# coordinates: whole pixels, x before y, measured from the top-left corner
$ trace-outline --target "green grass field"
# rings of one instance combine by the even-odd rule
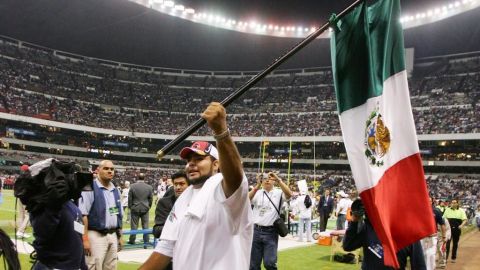
[[[324,270],[334,269],[343,270],[358,269],[358,266],[354,265],[350,265],[333,262],[330,262],[330,247],[327,247],[314,245],[312,246],[291,249],[279,252],[278,259],[278,263],[279,269],[293,270],[312,269],[326,269]],[[2,194],[3,198],[3,202],[0,206],[0,227],[12,237],[14,236],[14,225],[15,203],[15,199],[11,190],[4,190]],[[22,265],[22,269],[30,269],[31,263],[28,254],[21,254],[19,255]],[[133,263],[119,263],[118,270],[128,270],[137,269],[141,264]],[[152,227],[154,219],[154,206],[150,211],[150,228]],[[129,229],[131,224],[124,224],[124,229]],[[31,243],[34,239],[31,237],[26,239],[27,242]],[[31,227],[28,227],[27,233],[31,234]],[[329,227],[334,226],[333,222],[329,223]],[[123,242],[127,241],[126,235]],[[137,239],[141,238],[140,234]]]

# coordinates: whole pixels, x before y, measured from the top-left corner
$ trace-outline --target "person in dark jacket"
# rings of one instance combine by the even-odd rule
[[[157,204],[155,214],[155,224],[153,228],[153,234],[155,238],[159,238],[166,220],[176,200],[183,192],[189,185],[189,183],[186,174],[183,172],[178,172],[172,175],[173,187],[169,188],[166,192],[163,198],[160,199]]]
[[[328,220],[331,215],[333,211],[334,205],[334,198],[335,197],[330,194],[331,193],[329,189],[326,189],[324,194],[325,195],[321,197],[317,206],[317,211],[319,215],[320,219],[319,221],[320,231],[325,231],[327,226]]]
[[[350,222],[345,234],[343,241],[343,249],[346,251],[352,251],[362,247],[364,256],[361,269],[368,270],[380,270],[395,269],[395,268],[384,265],[383,256],[383,249],[380,241],[367,217],[362,205],[361,200],[357,199],[352,205],[352,221]],[[407,262],[407,258],[410,257],[410,269],[415,270],[427,270],[422,247],[420,241],[418,241],[398,251],[396,255],[401,269],[406,269]]]
[[[148,229],[149,217],[149,211],[152,205],[153,199],[153,187],[145,182],[145,174],[140,172],[138,181],[131,185],[129,190],[128,197],[128,208],[130,211],[131,230],[138,230],[138,225],[140,219],[142,224],[142,229]],[[144,233],[143,238],[144,247],[145,249],[149,241],[149,235]],[[131,233],[128,243],[131,244],[135,244],[136,235]]]
[[[25,205],[30,214],[30,220],[33,230],[34,239],[33,244],[36,254],[36,261],[31,269],[38,270],[61,269],[87,269],[84,253],[84,247],[82,237],[84,232],[82,214],[80,209],[72,202],[80,197],[80,193],[84,186],[81,181],[81,177],[77,175],[77,166],[72,163],[61,162],[51,158],[34,163],[30,168],[17,179],[15,194]]]
[[[82,233],[82,227],[74,225],[75,223],[82,224],[82,213],[72,201],[67,201],[58,209],[47,208],[40,212],[35,212],[31,213],[31,220],[34,237],[33,246],[37,254],[37,262],[33,268],[34,270],[55,269],[87,269],[83,248]]]
[[[177,198],[175,195],[175,192],[173,187],[171,187],[165,192],[163,197],[157,202],[155,213],[155,224],[153,228],[152,232],[155,238],[159,238],[166,220]]]
[[[155,238],[160,238],[164,225],[169,214],[176,200],[183,192],[189,185],[189,182],[187,176],[184,172],[178,172],[172,175],[173,187],[169,188],[164,195],[158,202],[156,207],[155,216],[155,224],[153,228],[153,234]],[[167,270],[173,269],[172,267],[172,263],[170,262],[166,269]]]

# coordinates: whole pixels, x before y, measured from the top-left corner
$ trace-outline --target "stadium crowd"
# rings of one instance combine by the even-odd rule
[[[67,58],[44,50],[18,46],[5,42],[0,42],[0,89],[2,93],[0,100],[0,111],[81,125],[128,131],[167,134],[178,134],[189,124],[198,119],[199,114],[210,101],[223,99],[252,77],[238,72],[231,75],[206,75],[199,71],[195,74],[181,74],[158,72],[153,68],[126,67],[103,63],[99,60]],[[267,77],[228,108],[233,136],[340,136],[340,131],[330,70],[322,70],[317,72],[276,74]],[[480,78],[478,57],[460,62],[441,62],[429,68],[418,67],[410,81],[412,106],[418,134],[467,133],[478,133],[480,120],[478,107]],[[207,135],[209,130],[202,128],[196,135]]]

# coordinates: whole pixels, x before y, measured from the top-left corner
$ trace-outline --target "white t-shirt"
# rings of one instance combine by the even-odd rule
[[[158,186],[157,189],[157,198],[159,199],[163,197],[166,192],[166,191],[167,190],[166,183],[162,181]]]
[[[281,189],[275,188],[268,192],[263,189],[258,190],[255,195],[251,201],[253,208],[253,223],[262,226],[272,226],[275,220],[279,217],[278,213],[275,208],[275,207],[281,212],[281,206],[279,209],[280,198],[282,198],[282,205],[285,201],[285,197]],[[272,201],[276,205],[273,207]],[[268,198],[269,196],[272,202]]]
[[[346,215],[348,210],[348,208],[350,208],[352,204],[353,203],[351,199],[347,198],[341,198],[338,203],[337,206],[336,211],[337,215],[340,214]]]
[[[167,219],[159,241],[155,249],[156,252],[172,257],[174,269],[202,270],[207,269],[216,270],[233,269],[243,270],[249,268],[251,246],[253,237],[252,213],[248,197],[248,183],[245,174],[242,184],[230,197],[226,199],[222,184],[223,175],[218,173],[208,179],[201,189],[194,190],[190,185],[177,200]]]
[[[315,199],[313,196],[309,195],[312,202],[312,205],[308,208],[306,208],[305,203],[304,203],[306,195],[299,195],[296,200],[292,203],[292,207],[299,216],[301,218],[312,218],[312,209],[314,209],[315,205]]]

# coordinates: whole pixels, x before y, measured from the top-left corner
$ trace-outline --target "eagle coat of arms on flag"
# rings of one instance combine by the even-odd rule
[[[388,128],[384,123],[382,116],[378,111],[378,108],[371,113],[366,122],[365,137],[365,147],[366,145],[365,155],[370,161],[371,165],[379,167],[384,165],[383,158],[388,151],[390,147],[390,132]]]

